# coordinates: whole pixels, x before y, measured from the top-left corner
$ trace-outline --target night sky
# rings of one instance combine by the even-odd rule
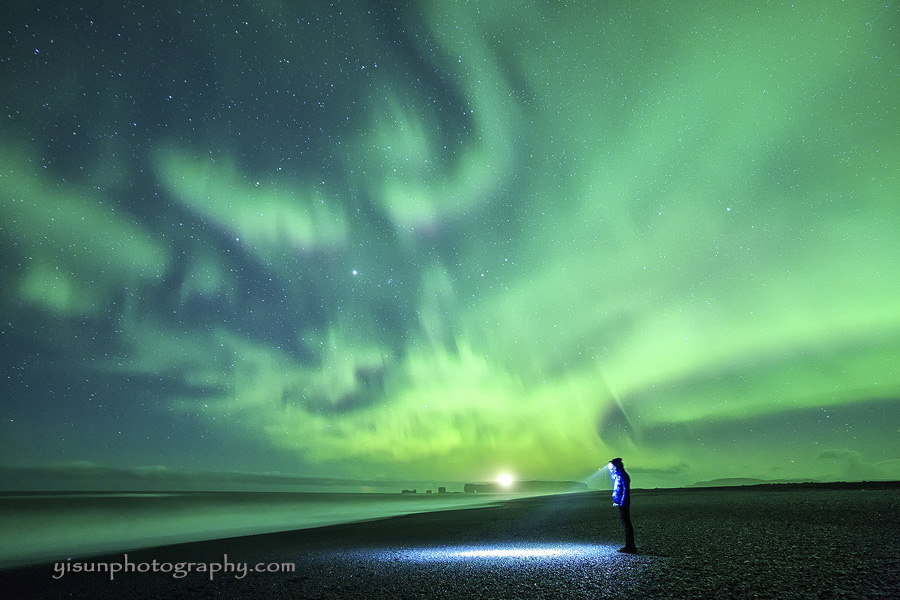
[[[431,2],[204,2],[6,2],[0,12],[0,464],[11,476],[5,487],[28,487],[41,474],[65,487],[92,486],[105,472],[165,482],[200,476],[265,483],[320,478],[398,481],[482,481],[507,471],[522,479],[581,480],[620,455],[638,487],[675,486],[719,478],[851,480],[900,478],[900,5],[896,2],[528,2],[439,0]]]

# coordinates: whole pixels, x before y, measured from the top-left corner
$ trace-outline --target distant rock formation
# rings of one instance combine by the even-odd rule
[[[752,478],[722,478],[713,480],[697,482],[689,485],[686,487],[724,487],[749,486],[771,484],[788,484],[814,482],[814,480],[804,479],[781,479],[767,480]]]

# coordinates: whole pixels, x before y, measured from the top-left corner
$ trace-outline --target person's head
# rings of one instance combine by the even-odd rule
[[[624,468],[622,460],[622,458],[615,458],[611,460],[610,460],[609,464],[612,465],[613,468],[617,470],[623,470]]]

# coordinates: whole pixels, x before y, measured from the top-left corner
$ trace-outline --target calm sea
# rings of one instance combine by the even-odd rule
[[[507,498],[501,495],[262,492],[175,492],[171,493],[5,493],[0,496],[0,568],[76,557],[177,543],[315,527],[407,514],[490,505]]]

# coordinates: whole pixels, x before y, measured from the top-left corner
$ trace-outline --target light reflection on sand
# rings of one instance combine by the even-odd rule
[[[442,546],[426,548],[405,548],[362,551],[367,557],[386,561],[423,562],[446,562],[472,560],[564,560],[591,561],[608,558],[612,555],[620,555],[615,546],[607,544],[574,544],[504,543],[502,544],[453,546]]]

